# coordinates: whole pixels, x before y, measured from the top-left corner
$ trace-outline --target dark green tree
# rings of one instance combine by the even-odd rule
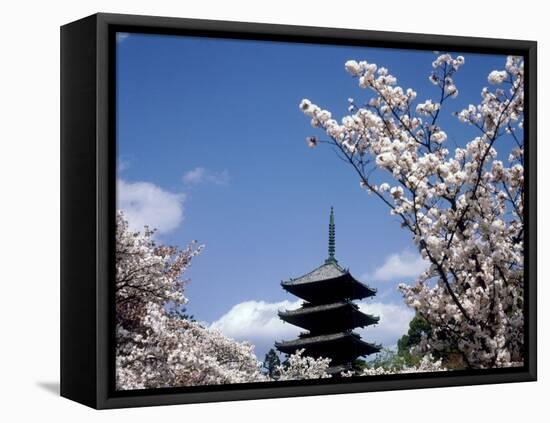
[[[355,370],[359,373],[361,373],[362,370],[368,367],[368,365],[367,361],[361,358],[357,358],[353,363],[353,366]]]
[[[395,351],[388,348],[384,348],[375,355],[373,359],[366,362],[365,366],[369,368],[378,368],[380,367],[385,369],[394,371],[402,369],[406,364],[404,359]]]
[[[275,375],[276,369],[281,363],[280,359],[276,351],[272,347],[265,356],[263,364],[263,368],[266,374],[273,378]]]
[[[421,358],[411,354],[410,349],[420,343],[423,333],[429,336],[432,334],[432,330],[429,324],[420,316],[416,315],[409,324],[409,331],[399,339],[397,344],[398,348],[397,354],[404,360],[406,364],[410,366],[418,364]]]
[[[411,320],[407,334],[403,335],[398,341],[398,350],[397,354],[401,357],[408,366],[412,366],[418,364],[422,357],[411,353],[411,348],[419,344],[424,333],[431,338],[432,330],[430,325],[422,317],[417,315]],[[462,355],[456,347],[450,345],[444,351],[434,351],[433,355],[434,359],[443,361],[443,365],[450,369],[461,369],[467,367]],[[446,335],[444,331],[438,331],[438,339],[445,340]]]

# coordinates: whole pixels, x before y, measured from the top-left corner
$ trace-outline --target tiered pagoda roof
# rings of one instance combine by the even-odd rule
[[[317,358],[322,357],[331,358],[329,372],[338,375],[342,371],[353,369],[354,359],[380,351],[381,346],[363,341],[353,329],[377,324],[379,317],[363,313],[353,301],[373,296],[377,291],[355,279],[348,270],[341,267],[335,258],[335,230],[333,209],[331,208],[329,228],[329,256],[321,266],[300,277],[281,282],[283,289],[305,300],[301,307],[295,310],[278,311],[279,316],[282,320],[307,330],[295,340],[275,342],[276,349],[289,355],[300,349],[305,349],[305,355]]]
[[[380,347],[375,344],[364,342],[357,333],[355,333],[350,330],[346,331],[321,335],[304,334],[293,340],[289,341],[284,341],[277,343],[277,347],[280,351],[288,354],[292,354],[297,350],[303,348],[306,350],[306,355],[314,357],[327,357],[332,358],[331,364],[342,364],[350,361],[349,357],[356,358],[360,356],[365,356],[379,351]]]
[[[349,327],[351,322],[354,328],[359,327],[364,327],[378,323],[380,317],[362,313],[357,305],[348,300],[341,301],[329,304],[313,305],[305,302],[301,308],[294,310],[279,311],[279,317],[285,321],[292,324],[316,333],[321,333],[325,332],[330,333],[343,331]]]
[[[335,259],[328,258],[323,265],[300,277],[281,282],[283,289],[309,302],[316,303],[323,303],[329,301],[351,300],[360,299],[376,295],[376,290],[371,288],[355,279],[348,270],[340,267]]]

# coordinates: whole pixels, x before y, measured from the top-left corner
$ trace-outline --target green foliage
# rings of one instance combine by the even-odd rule
[[[357,370],[359,372],[364,369],[368,367],[368,364],[366,360],[358,358],[353,363],[353,368]]]
[[[272,348],[267,352],[265,356],[264,361],[262,366],[266,374],[270,376],[271,377],[273,377],[277,367],[277,365],[278,367],[281,363],[280,359],[276,351]]]
[[[387,370],[400,370],[407,364],[403,358],[395,351],[391,349],[387,348],[383,348],[373,359],[365,363],[367,368],[383,368]]]
[[[431,335],[432,331],[431,327],[424,319],[419,316],[415,316],[409,324],[408,332],[399,339],[397,345],[397,351],[387,348],[382,349],[374,358],[366,363],[367,368],[383,368],[387,370],[399,370],[404,368],[418,365],[423,357],[411,353],[411,348],[419,344],[423,334]]]
[[[397,354],[402,358],[407,366],[412,366],[417,365],[422,358],[416,355],[410,353],[411,348],[418,345],[421,342],[422,334],[431,335],[432,333],[432,329],[426,320],[417,315],[413,318],[409,324],[409,331],[399,339],[397,344],[398,348]]]
[[[419,344],[423,335],[432,336],[432,328],[426,320],[417,315],[410,322],[408,332],[399,339],[397,344],[398,348],[397,355],[402,358],[407,366],[415,366],[421,361],[422,357],[411,353],[411,349]],[[457,347],[450,346],[442,351],[433,351],[432,356],[437,360],[441,359],[445,367],[452,369],[461,369],[467,367]],[[446,335],[440,330],[437,337],[442,338]]]

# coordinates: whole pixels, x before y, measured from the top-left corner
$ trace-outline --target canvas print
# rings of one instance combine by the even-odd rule
[[[520,367],[524,365],[524,66],[523,57],[453,51],[432,51],[118,32],[116,36],[116,177],[115,386],[118,391],[312,380],[343,382],[397,374],[432,373]]]

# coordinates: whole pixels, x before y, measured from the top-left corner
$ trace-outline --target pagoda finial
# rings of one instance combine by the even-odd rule
[[[334,214],[333,207],[331,207],[329,225],[329,232],[328,251],[329,255],[326,261],[324,262],[329,263],[336,263],[337,261],[335,258],[335,231]]]

